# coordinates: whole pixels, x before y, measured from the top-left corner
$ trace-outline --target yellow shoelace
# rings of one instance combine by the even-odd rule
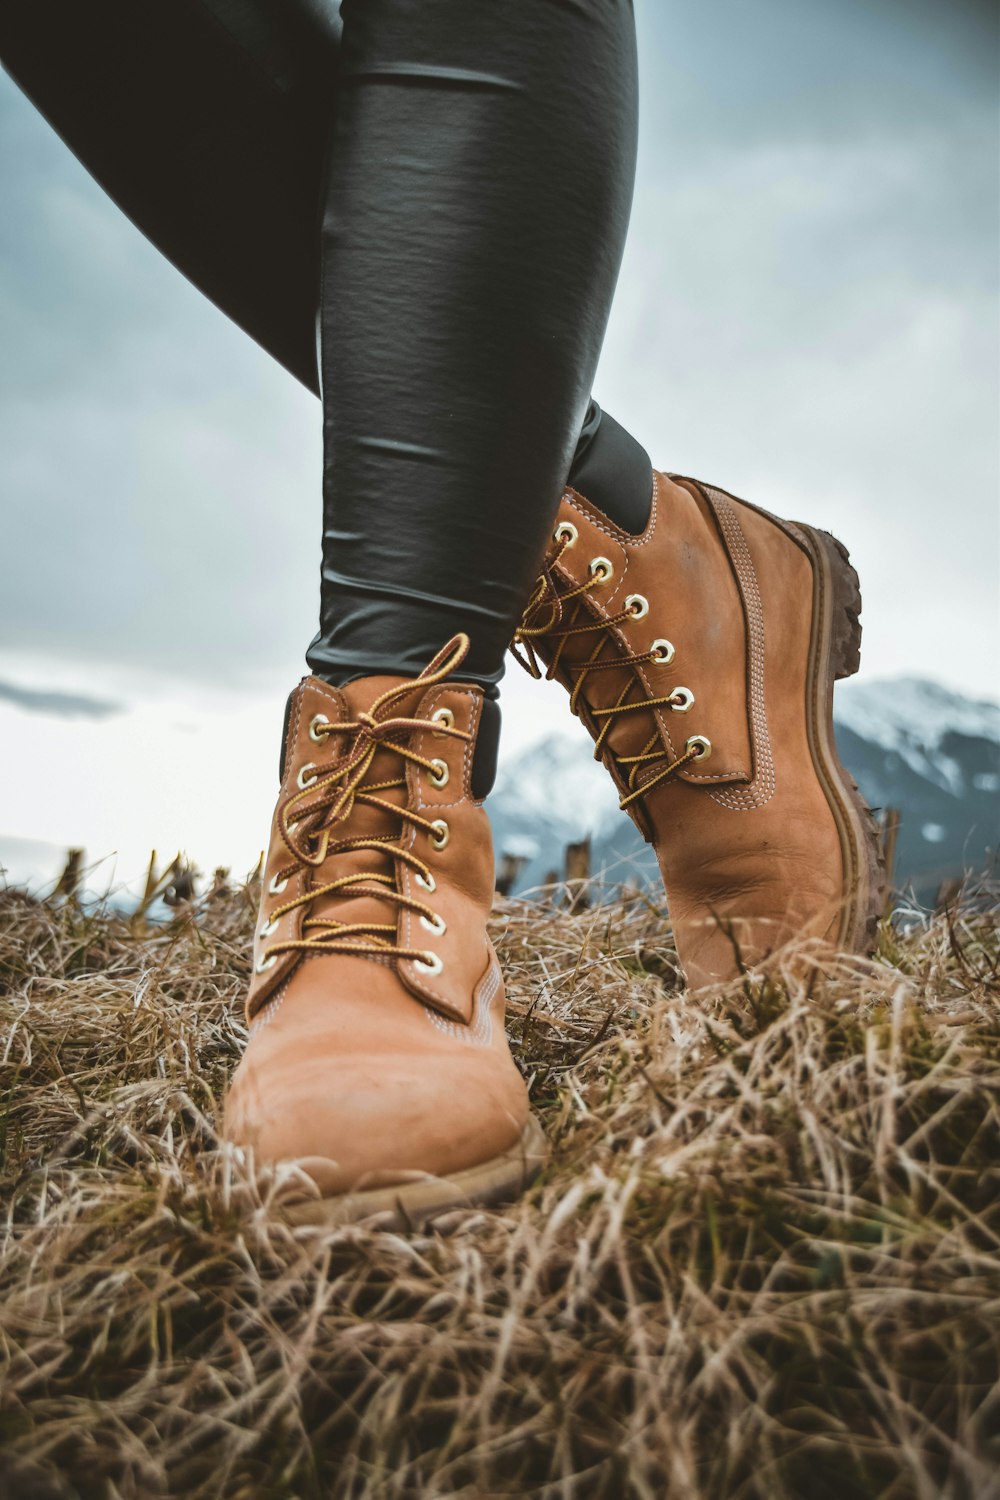
[[[584,695],[584,685],[593,672],[652,663],[667,666],[674,658],[674,648],[668,640],[655,640],[646,652],[625,655],[609,632],[624,621],[641,617],[648,610],[648,602],[639,595],[630,595],[618,612],[599,619],[587,613],[584,597],[604,583],[608,574],[597,568],[584,583],[561,591],[554,570],[575,538],[564,534],[553,557],[545,562],[510,648],[518,663],[534,678],[554,679],[561,664],[571,680],[570,707],[577,714],[581,699],[600,728],[595,739],[595,759],[611,758],[631,790],[619,798],[623,809],[690,763],[711,753],[711,744],[702,736],[689,737],[683,754],[662,767],[639,786],[635,782],[642,767],[666,758],[658,731],[651,736],[639,754],[621,755],[605,742],[615,720],[625,714],[665,707],[684,712],[694,700],[688,689],[676,688],[666,696],[630,698],[635,688],[643,695],[647,690],[636,669],[612,706],[596,707]],[[598,632],[599,637],[586,662],[561,662],[567,644],[573,638]],[[556,643],[548,668],[538,657],[534,642]],[[609,643],[615,654],[603,655]]]
[[[428,719],[392,715],[393,707],[406,697],[439,684],[459,666],[469,650],[469,638],[461,633],[449,641],[417,677],[386,691],[352,720],[333,723],[315,715],[310,732],[318,742],[343,741],[343,749],[326,765],[306,765],[299,770],[299,789],[283,803],[279,816],[279,832],[290,861],[273,875],[269,891],[278,895],[301,867],[315,871],[337,855],[366,849],[408,865],[428,892],[435,890],[434,876],[425,861],[401,844],[408,826],[423,831],[439,849],[448,842],[448,825],[443,819],[430,820],[386,798],[384,794],[406,787],[406,763],[418,765],[438,784],[445,763],[423,757],[402,742],[421,729],[468,742],[473,735],[440,717]],[[431,954],[394,943],[397,921],[344,923],[331,918],[304,918],[302,928],[315,934],[275,943],[264,950],[258,967],[262,973],[284,951],[366,954],[379,957],[409,958],[426,963]],[[440,920],[428,904],[403,894],[397,887],[396,863],[393,873],[357,872],[327,881],[274,908],[262,933],[270,931],[282,916],[299,907],[307,909],[318,899],[340,895],[376,897],[396,910],[409,909],[422,916],[436,929]],[[401,824],[396,834],[336,837],[358,805],[380,809]],[[377,781],[365,780],[379,750],[392,752],[403,763],[399,776]]]

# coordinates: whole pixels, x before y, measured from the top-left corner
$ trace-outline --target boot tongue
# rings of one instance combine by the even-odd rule
[[[396,903],[373,893],[378,889],[393,890],[397,868],[392,850],[366,848],[333,853],[311,874],[310,883],[314,889],[352,875],[387,876],[387,882],[365,881],[316,898],[308,908],[307,919],[339,923],[391,925],[393,932],[351,935],[349,940],[367,946],[376,938],[393,943],[398,914]],[[359,714],[375,711],[378,718],[415,717],[426,686],[414,683],[406,694],[379,710],[377,700],[388,691],[404,685],[409,679],[384,676],[356,680],[337,689],[344,709],[334,722],[355,723]],[[395,846],[407,842],[408,826],[384,807],[371,806],[356,796],[338,820],[326,822],[331,847],[344,840],[367,839],[389,841]],[[357,791],[370,791],[379,801],[398,807],[406,805],[406,762],[388,748],[379,745]],[[357,745],[355,731],[331,734],[316,762],[321,777]],[[401,782],[399,786],[373,790],[383,782]],[[323,928],[310,928],[311,936],[324,937]],[[399,735],[398,743],[407,745],[411,736]]]
[[[408,692],[397,700],[404,710],[411,708],[425,690],[425,684],[401,677],[385,675],[368,677],[352,681],[338,688],[338,693],[347,706],[349,717],[354,717],[361,712],[369,712],[378,699],[386,693],[409,684]],[[380,717],[400,717],[396,704],[390,704]],[[408,712],[403,716],[412,716]]]

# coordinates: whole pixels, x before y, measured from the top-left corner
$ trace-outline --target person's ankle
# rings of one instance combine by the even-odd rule
[[[616,525],[629,534],[637,535],[645,530],[651,511],[653,487],[653,474],[651,460],[641,444],[612,417],[591,400],[567,481],[569,485],[607,516]]]
[[[484,697],[473,756],[470,785],[473,798],[478,801],[484,800],[493,788],[496,776],[501,725],[501,712],[498,700],[499,687],[496,683],[478,684],[483,689]],[[312,673],[316,679],[336,688],[342,688],[348,683],[378,673],[344,670]],[[288,728],[293,693],[286,703],[284,724],[282,731],[282,755]],[[283,759],[279,769],[279,777],[284,775]]]

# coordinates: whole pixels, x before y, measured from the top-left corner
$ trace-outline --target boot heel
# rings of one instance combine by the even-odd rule
[[[820,556],[832,593],[832,607],[830,627],[829,664],[834,680],[841,680],[856,674],[859,669],[862,629],[859,618],[862,604],[858,574],[851,564],[847,548],[829,532],[803,526],[813,540],[815,552]]]
[[[840,942],[849,951],[871,954],[877,945],[879,919],[885,907],[887,891],[886,874],[878,827],[853,778],[840,761],[835,740],[832,713],[834,681],[856,674],[860,663],[861,626],[859,620],[861,597],[858,576],[842,543],[828,532],[800,524],[813,560],[817,587],[814,598],[813,663],[815,689],[808,716],[809,734],[817,773],[828,788],[829,803],[841,833],[846,883]]]

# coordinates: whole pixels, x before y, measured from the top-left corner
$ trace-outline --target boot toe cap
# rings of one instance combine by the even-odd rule
[[[525,1086],[512,1062],[454,1047],[417,1058],[412,1052],[343,1056],[312,1052],[307,1058],[294,1048],[277,1046],[260,1053],[252,1043],[231,1084],[222,1133],[233,1143],[252,1150],[255,1167],[295,1160],[324,1196],[404,1180],[413,1174],[448,1176],[499,1156],[517,1144],[529,1115]]]

